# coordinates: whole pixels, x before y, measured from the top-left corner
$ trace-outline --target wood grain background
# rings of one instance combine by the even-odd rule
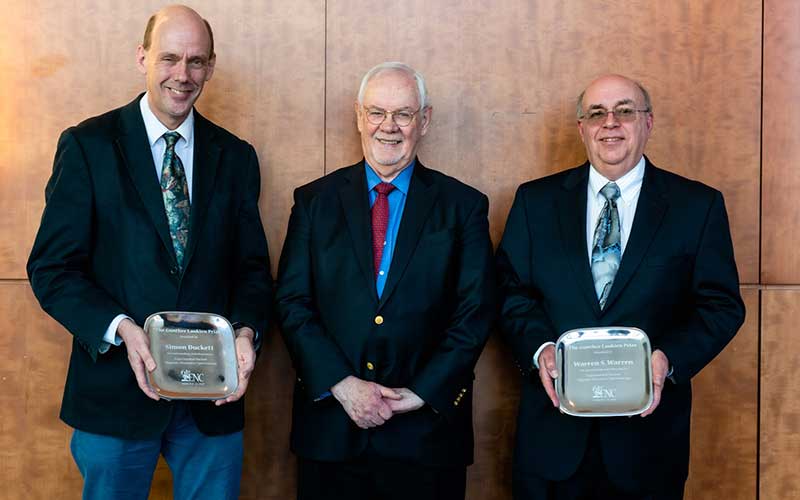
[[[792,390],[800,381],[795,369],[800,341],[791,334],[800,314],[800,176],[793,160],[800,155],[800,117],[795,104],[800,98],[800,4],[792,0],[671,1],[627,0],[409,0],[391,3],[360,0],[274,0],[189,1],[214,26],[218,60],[215,74],[197,105],[202,113],[256,146],[262,169],[261,209],[275,266],[283,242],[293,188],[361,158],[352,107],[361,75],[377,62],[402,59],[425,74],[434,104],[433,124],[419,155],[426,164],[467,181],[490,196],[491,237],[498,242],[517,184],[581,163],[585,157],[575,126],[574,100],[583,87],[598,74],[617,71],[642,81],[654,97],[655,129],[646,152],[655,164],[718,187],[725,195],[748,317],[736,340],[695,380],[691,473],[686,496],[691,499],[800,499],[796,470],[800,414]],[[0,401],[0,499],[79,499],[81,480],[67,449],[71,431],[57,418],[69,349],[70,335],[40,310],[25,279],[24,266],[38,225],[58,134],[66,127],[129,101],[145,86],[133,59],[148,16],[167,2],[153,0],[134,2],[11,0],[0,19],[0,171],[0,380],[4,388]],[[287,448],[293,373],[281,339],[272,331],[248,393],[243,499],[286,499],[294,496],[296,463]],[[492,338],[479,362],[475,404],[476,462],[469,470],[468,497],[472,500],[510,499],[511,445],[514,433],[518,384],[504,346]],[[154,481],[152,499],[171,498],[169,471],[160,463]]]

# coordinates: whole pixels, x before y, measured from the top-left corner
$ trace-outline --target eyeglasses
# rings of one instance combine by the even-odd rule
[[[422,108],[412,112],[408,110],[387,111],[380,108],[374,107],[366,108],[364,108],[366,115],[367,121],[374,125],[381,125],[388,115],[391,116],[397,126],[401,127],[405,127],[410,125],[416,115]]]
[[[648,113],[652,110],[646,109],[636,109],[628,107],[619,106],[610,111],[603,108],[595,108],[591,109],[584,115],[580,119],[591,125],[601,125],[605,123],[609,114],[613,114],[616,120],[621,123],[630,123],[636,119],[636,113]]]

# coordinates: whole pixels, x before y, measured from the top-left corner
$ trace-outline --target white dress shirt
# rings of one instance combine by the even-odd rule
[[[620,196],[617,200],[617,207],[620,221],[621,251],[623,257],[630,234],[642,185],[645,168],[645,161],[643,156],[633,169],[615,181],[620,191]],[[597,171],[594,166],[590,164],[589,173],[589,181],[587,187],[586,228],[587,262],[590,267],[591,263],[595,229],[602,210],[606,202],[606,198],[599,192],[610,181]],[[539,356],[543,349],[549,345],[554,345],[554,342],[546,342],[539,347],[533,357],[534,368],[539,369],[538,360]]]
[[[164,154],[166,149],[166,142],[162,135],[170,131],[153,113],[149,105],[147,92],[140,100],[140,108],[153,158],[155,179],[160,186]],[[193,162],[194,152],[194,117],[192,109],[187,117],[175,131],[179,133],[181,137],[175,145],[175,151],[183,165],[188,186],[190,203],[192,196]],[[116,332],[119,324],[123,319],[130,318],[122,313],[114,318],[105,332],[103,339],[108,345],[102,346],[99,352],[103,353],[107,351],[111,343],[118,346],[123,342]]]

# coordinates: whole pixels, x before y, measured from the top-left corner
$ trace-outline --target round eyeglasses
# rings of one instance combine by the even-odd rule
[[[412,112],[412,111],[404,109],[393,111],[388,111],[375,107],[365,107],[364,110],[368,122],[374,125],[381,125],[387,117],[387,115],[391,117],[396,125],[400,127],[404,127],[409,126],[414,119],[415,116],[422,108]]]

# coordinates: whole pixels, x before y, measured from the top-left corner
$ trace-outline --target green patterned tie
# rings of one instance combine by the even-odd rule
[[[167,145],[163,159],[161,179],[161,187],[170,233],[178,264],[183,269],[183,259],[188,240],[190,208],[188,185],[182,163],[175,151],[175,145],[181,136],[176,132],[167,132],[163,136]]]

